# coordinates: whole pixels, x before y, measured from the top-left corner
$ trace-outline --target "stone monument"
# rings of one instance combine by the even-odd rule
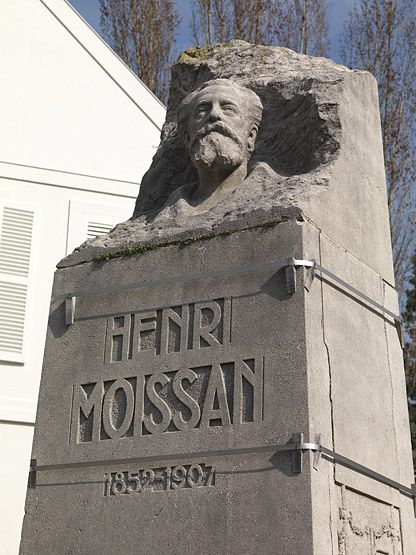
[[[192,554],[395,555],[416,553],[413,474],[401,347],[401,325],[394,286],[376,82],[369,73],[349,70],[326,59],[302,56],[283,48],[258,46],[237,42],[184,52],[174,67],[170,98],[161,144],[142,183],[133,217],[108,234],[89,241],[59,263],[54,282],[20,554]]]

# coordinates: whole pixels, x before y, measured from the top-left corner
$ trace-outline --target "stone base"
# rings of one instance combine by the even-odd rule
[[[28,490],[20,554],[127,553],[274,554],[399,553],[414,540],[412,500],[387,487],[323,458],[315,471],[310,455],[278,451],[273,446],[286,444],[299,432],[309,441],[320,432],[322,444],[409,486],[412,479],[409,434],[405,427],[406,407],[397,334],[393,324],[326,280],[316,279],[309,293],[303,287],[304,270],[297,270],[297,292],[288,294],[286,266],[287,257],[313,258],[393,310],[395,292],[373,272],[306,223],[290,222],[193,243],[161,248],[141,254],[61,269],[56,272],[32,456],[37,467]],[[74,324],[65,325],[65,297],[76,296]]]

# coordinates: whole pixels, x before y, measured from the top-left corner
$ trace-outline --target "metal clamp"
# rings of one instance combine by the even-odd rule
[[[277,451],[295,451],[292,455],[292,470],[294,474],[298,474],[302,472],[303,462],[303,452],[310,451],[314,453],[313,466],[315,470],[319,470],[320,458],[324,457],[370,478],[393,488],[403,495],[412,498],[414,506],[415,517],[416,515],[416,484],[412,484],[411,487],[408,487],[342,455],[321,445],[321,434],[316,434],[313,443],[304,442],[304,435],[301,433],[293,434],[291,442],[287,444],[275,447]]]
[[[296,290],[296,268],[301,267],[310,268],[304,285],[306,290],[309,292],[317,271],[326,275],[346,289],[376,308],[393,319],[398,333],[401,347],[404,348],[403,318],[388,309],[361,291],[351,285],[326,268],[320,265],[314,260],[303,260],[290,257],[286,268],[287,289],[289,294],[293,294]]]
[[[27,487],[31,489],[35,488],[36,484],[37,466],[37,460],[35,459],[31,459],[30,464],[30,466],[28,478],[28,483]]]
[[[76,300],[76,296],[68,296],[65,300],[65,322],[67,326],[69,326],[73,324],[75,320],[75,312]]]
[[[300,474],[303,470],[303,456],[304,452],[309,451],[320,452],[320,434],[315,435],[315,442],[304,442],[304,433],[296,433],[293,434],[290,442],[282,445],[275,446],[275,451],[282,452],[292,451],[292,470],[293,474]]]
[[[116,459],[62,463],[54,464],[38,465],[36,459],[31,459],[28,483],[28,488],[36,488],[37,472],[43,471],[98,467],[112,465],[153,461],[187,459],[191,456],[210,457],[244,454],[292,452],[292,471],[296,476],[303,471],[303,455],[308,451],[313,453],[313,468],[318,471],[321,457],[330,460],[395,489],[404,495],[413,499],[416,517],[416,484],[407,487],[375,471],[321,445],[321,434],[315,434],[313,442],[304,442],[304,433],[294,433],[290,441],[286,444],[238,448],[232,448],[195,453],[184,453],[160,455],[159,457],[133,457],[122,459]]]
[[[296,293],[296,268],[301,266],[309,269],[305,280],[304,285],[305,289],[309,292],[313,281],[315,276],[316,260],[300,260],[293,257],[289,257],[288,262],[286,268],[286,277],[288,294]]]
[[[395,489],[403,495],[412,498],[414,507],[415,517],[416,515],[416,483],[408,487],[348,458],[340,454],[321,445],[320,438],[320,434],[315,434],[315,443],[303,443],[303,434],[295,434],[292,436],[293,442],[297,442],[297,447],[300,451],[300,469],[302,469],[302,451],[310,451],[314,452],[313,466],[315,470],[319,470],[319,464],[322,456],[332,461],[361,474]]]

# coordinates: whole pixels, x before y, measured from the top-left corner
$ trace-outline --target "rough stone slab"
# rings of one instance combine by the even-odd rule
[[[323,445],[410,487],[412,480],[408,431],[402,427],[406,407],[397,331],[379,314],[317,275],[309,293],[302,286],[306,271],[297,269],[297,293],[288,296],[284,266],[287,257],[314,259],[359,289],[394,309],[393,291],[384,289],[380,277],[308,223],[288,222],[276,226],[241,232],[184,246],[172,246],[105,262],[81,264],[56,271],[33,451],[38,465],[91,463],[94,467],[38,471],[34,490],[29,488],[20,554],[101,553],[195,553],[259,553],[288,553],[339,554],[339,540],[345,537],[346,555],[364,552],[368,545],[390,554],[398,546],[410,553],[415,535],[412,500],[386,486],[323,458],[318,471],[313,468],[313,458],[306,454],[301,474],[294,469],[291,455],[277,452],[253,453],[233,451],[287,443],[295,432],[303,432],[306,441],[313,441],[319,432]],[[146,426],[130,427],[121,438],[108,438],[108,417],[95,431],[91,420],[81,419],[79,385],[89,397],[95,385],[103,383],[106,394],[116,378],[127,378],[135,389],[139,377],[163,373],[172,381],[178,370],[194,368],[202,389],[190,390],[204,413],[210,376],[219,361],[224,379],[216,389],[225,388],[230,420],[227,424],[223,400],[221,418],[189,430],[146,433]],[[156,355],[146,350],[130,360],[127,349],[138,347],[136,339],[114,343],[114,356],[123,360],[110,362],[112,336],[125,333],[128,319],[158,307],[158,327],[163,309],[187,305],[194,312],[195,303],[216,300],[223,311],[223,298],[231,298],[230,327],[221,323],[212,332],[220,343],[194,349],[192,337],[182,351]],[[243,405],[234,415],[235,389],[233,362],[255,356],[254,377],[264,356],[260,418],[253,418],[260,399],[250,383],[244,384]],[[204,477],[200,486],[167,489],[166,470],[199,464]],[[141,472],[143,492],[110,495],[119,471],[126,481],[128,472]],[[125,406],[119,396],[96,414],[111,414],[115,428],[122,426]],[[186,420],[191,416],[173,394],[155,387],[176,416],[180,410]],[[64,322],[64,301],[68,294],[76,296],[75,323],[67,328]],[[170,349],[179,349],[178,328],[170,330]],[[144,484],[149,468],[161,479],[149,487]],[[143,413],[154,414],[158,424],[161,416],[146,400]],[[153,349],[152,331],[143,338],[143,349]],[[230,331],[231,344],[222,344],[223,329]],[[215,466],[215,482],[206,486],[211,467]],[[139,414],[136,392],[133,422]],[[221,402],[218,396],[210,408],[217,410]],[[133,457],[139,459],[136,463],[116,461]]]
[[[284,452],[276,448],[295,440],[317,443],[409,488],[413,480],[401,348],[393,319],[318,271],[311,288],[304,288],[311,269],[286,267],[290,257],[315,261],[370,298],[397,313],[397,298],[394,291],[376,84],[368,73],[345,69],[328,60],[307,57],[279,48],[236,43],[186,51],[176,63],[161,145],[142,184],[134,217],[106,235],[87,242],[60,263],[55,277],[32,456],[37,470],[31,473],[21,547],[21,554],[193,553],[210,554],[270,553],[332,555],[413,553],[415,522],[411,498],[396,488],[324,456]],[[193,120],[180,119],[180,130],[198,168],[198,195],[192,196],[195,172],[179,141],[176,122],[180,101],[198,86],[212,80],[188,107]],[[65,305],[76,308],[66,324]],[[249,87],[258,97],[236,85]],[[250,105],[257,117],[249,118]]]
[[[160,146],[149,170],[143,179],[134,218],[117,226],[109,235],[90,240],[59,264],[61,268],[131,249],[143,249],[153,245],[244,229],[271,221],[310,220],[327,235],[390,282],[394,281],[391,257],[382,148],[376,81],[368,72],[350,70],[327,59],[304,56],[283,48],[250,45],[240,40],[227,45],[218,45],[205,49],[192,49],[182,54],[173,69],[171,94]],[[177,134],[176,121],[178,106],[184,97],[204,82],[218,78],[231,79],[257,93],[262,101],[264,109],[253,159],[253,170],[244,186],[239,187],[209,211],[182,216],[177,210],[163,207],[170,194],[181,186],[195,181],[197,175]]]
[[[322,278],[315,279],[310,292],[305,298],[306,306],[305,318],[307,343],[309,415],[310,434],[321,431],[323,445],[381,474],[409,487],[414,480],[410,449],[410,442],[402,354],[398,332],[392,319],[354,295],[324,274]],[[312,495],[315,527],[314,544],[317,553],[351,553],[366,553],[368,549],[389,553],[412,552],[416,536],[414,513],[411,499],[383,484],[336,463],[332,475],[322,465],[318,475],[312,475]],[[304,247],[308,257],[317,259],[320,264],[351,285],[397,314],[397,293],[371,269],[323,234],[305,233]],[[332,535],[332,552],[326,534],[322,533],[328,514],[321,506],[322,491],[330,491],[328,503],[329,519],[337,533]]]
[[[263,553],[312,553],[310,477],[306,456],[303,473],[293,473],[291,454],[271,452],[235,455],[233,450],[282,444],[290,440],[293,433],[308,429],[306,367],[302,320],[303,294],[288,297],[282,261],[290,254],[302,255],[302,227],[292,222],[273,228],[240,233],[181,248],[172,247],[98,264],[87,264],[58,271],[55,280],[33,451],[39,465],[109,460],[109,464],[86,470],[39,471],[35,489],[29,489],[21,553],[145,553],[257,553],[261,544]],[[73,385],[83,384],[90,394],[93,384],[104,382],[106,389],[118,376],[131,379],[164,371],[171,379],[178,369],[195,368],[201,378],[213,373],[215,361],[221,362],[232,423],[214,420],[208,429],[202,423],[192,430],[148,434],[142,426],[138,437],[127,431],[127,437],[89,441],[87,426],[70,412],[78,391]],[[231,328],[221,323],[218,333],[227,328],[232,344],[208,346],[159,355],[143,352],[134,360],[108,362],[109,327],[120,317],[157,308],[182,306],[194,303],[225,298],[231,298]],[[105,495],[105,473],[154,469],[159,476],[164,467],[181,465],[188,469],[191,464],[216,469],[213,485],[165,490],[162,482],[137,494]],[[238,412],[232,373],[234,361],[256,358],[254,372],[262,380],[259,392],[243,381],[243,406]],[[77,296],[75,323],[68,328],[63,321],[63,300],[69,291]],[[162,396],[170,403],[175,414],[185,408],[169,393]],[[142,463],[115,463],[111,460],[134,457],[146,458]],[[176,335],[172,330],[170,348],[179,348]],[[205,408],[206,383],[200,403]],[[119,400],[114,403],[123,412]]]
[[[395,333],[391,340],[400,347],[397,331],[392,318],[384,318],[377,309],[366,307],[366,303],[342,291],[342,287],[333,286],[329,277],[323,286],[324,320],[324,334],[331,376],[334,446],[335,450],[354,460],[359,452],[361,463],[400,482],[400,468],[397,464],[398,456],[396,449],[396,427],[392,410],[386,411],[386,407],[393,407],[392,374],[402,372],[401,360],[397,359],[391,368],[389,361],[386,328],[390,326]],[[378,275],[325,237],[321,237],[321,264],[343,278],[348,283],[379,303],[383,303],[382,281]],[[355,472],[337,465],[336,472],[337,479],[342,483],[360,484],[360,490],[379,495],[390,495],[384,486],[364,477],[357,477]],[[359,431],[372,429],[371,438]],[[407,474],[406,482],[411,483],[412,475]]]
[[[380,503],[376,503],[371,499],[356,492],[345,488],[340,492],[341,508],[338,515],[338,553],[357,554],[363,553],[398,554],[407,552],[412,553],[412,542],[403,544],[401,538],[401,530],[403,523],[399,508]]]

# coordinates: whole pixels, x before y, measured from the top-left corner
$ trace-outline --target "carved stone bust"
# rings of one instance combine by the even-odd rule
[[[191,221],[197,222],[199,218],[221,220],[225,210],[238,204],[244,196],[243,189],[255,195],[256,185],[263,182],[278,182],[279,176],[266,162],[251,161],[263,112],[263,105],[258,95],[253,91],[229,79],[219,78],[206,82],[185,97],[180,104],[177,111],[177,131],[185,150],[184,156],[188,158],[197,173],[197,180],[192,180],[175,188],[161,208],[156,208],[145,216],[149,230],[170,228],[177,229],[187,227]]]
[[[202,85],[183,100],[178,110],[178,130],[185,147],[198,174],[198,182],[181,188],[168,203],[183,195],[191,206],[201,211],[208,209],[216,204],[227,194],[243,183],[247,176],[249,160],[253,151],[258,130],[261,121],[263,108],[259,97],[253,91],[227,79],[215,79]]]
[[[379,199],[385,192],[382,158],[373,163],[374,152],[380,153],[379,117],[377,111],[376,82],[370,74],[350,70],[326,59],[301,55],[284,48],[256,45],[236,41],[230,44],[191,49],[181,54],[173,68],[169,99],[159,147],[148,170],[142,179],[134,213],[131,219],[118,225],[108,234],[90,240],[59,264],[65,266],[106,256],[198,239],[291,220],[310,221],[358,256],[366,258],[361,242],[364,233],[370,238],[386,214],[371,210],[367,206],[381,206]],[[349,229],[359,229],[361,233],[351,234]],[[388,239],[388,224],[384,233]]]

